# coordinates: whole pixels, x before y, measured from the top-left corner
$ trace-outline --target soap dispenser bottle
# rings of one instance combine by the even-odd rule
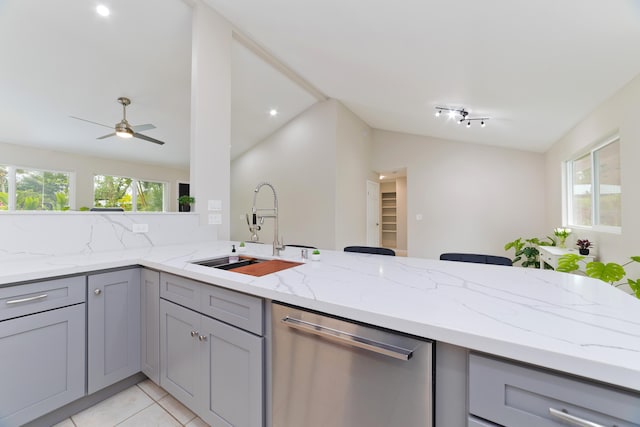
[[[239,257],[236,251],[235,245],[236,244],[232,245],[232,252],[229,258],[229,262],[237,262],[239,261]]]

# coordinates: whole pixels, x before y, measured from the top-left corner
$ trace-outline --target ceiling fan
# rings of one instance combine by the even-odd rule
[[[130,98],[120,97],[116,100],[123,106],[123,119],[118,123],[115,126],[115,132],[96,138],[99,139],[105,139],[114,136],[118,136],[122,138],[131,138],[133,137],[161,145],[165,144],[164,142],[140,133],[139,132],[156,128],[153,124],[145,124],[132,127],[126,119],[126,107],[131,104]],[[113,129],[114,127],[110,126],[73,116],[69,117]]]

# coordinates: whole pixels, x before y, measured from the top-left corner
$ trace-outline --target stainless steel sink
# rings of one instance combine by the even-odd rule
[[[242,257],[237,261],[231,261],[230,256],[223,257],[191,262],[195,264],[215,268],[226,270],[230,270],[241,267],[262,262],[266,260],[256,258]]]

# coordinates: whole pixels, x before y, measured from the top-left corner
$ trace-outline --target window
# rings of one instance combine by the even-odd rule
[[[568,225],[587,227],[607,231],[619,231],[621,227],[621,198],[622,194],[620,172],[620,138],[616,136],[588,153],[567,162]]]
[[[94,206],[99,207],[118,207],[122,208],[126,211],[138,211],[161,212],[164,210],[165,183],[139,180],[132,178],[102,175],[96,175],[94,178]]]
[[[33,169],[19,168],[7,165],[0,165],[0,210],[53,210],[60,211],[69,209],[69,201],[71,173]]]
[[[8,210],[9,203],[8,198],[9,189],[8,172],[8,167],[0,164],[0,210]]]

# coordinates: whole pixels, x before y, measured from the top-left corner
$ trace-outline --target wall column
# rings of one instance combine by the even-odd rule
[[[230,138],[231,116],[231,56],[232,28],[229,22],[200,0],[195,0],[193,5],[191,108],[190,175],[190,186],[191,194],[195,199],[195,212],[200,214],[200,224],[208,224],[209,214],[222,214],[222,224],[211,226],[213,238],[228,240],[230,233]],[[208,200],[221,200],[222,211],[208,211]]]

